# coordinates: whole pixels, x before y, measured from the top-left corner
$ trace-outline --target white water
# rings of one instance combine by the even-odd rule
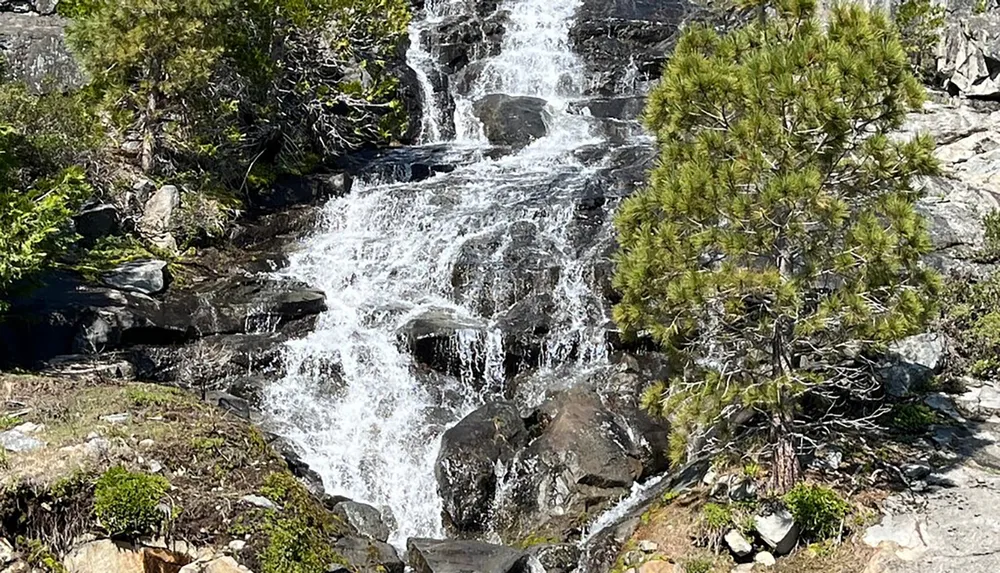
[[[325,208],[326,221],[292,258],[285,274],[320,288],[327,294],[328,308],[309,337],[289,344],[284,355],[288,374],[269,389],[263,406],[277,430],[303,448],[303,459],[322,476],[328,492],[390,509],[398,525],[389,541],[401,547],[409,536],[442,537],[441,504],[434,476],[435,460],[443,431],[508,383],[503,371],[503,336],[494,323],[507,308],[512,286],[504,276],[503,262],[517,247],[510,238],[512,226],[528,226],[544,259],[555,261],[561,270],[553,295],[555,302],[551,332],[544,342],[542,373],[525,386],[537,394],[548,384],[545,372],[570,363],[581,369],[606,362],[602,307],[585,281],[588,270],[570,235],[574,213],[573,196],[593,173],[574,158],[574,150],[597,141],[584,118],[566,113],[568,101],[579,96],[583,81],[582,66],[568,46],[568,28],[580,0],[506,0],[512,17],[500,56],[490,59],[470,98],[457,100],[458,146],[484,146],[478,123],[470,114],[472,100],[492,92],[543,97],[553,112],[550,134],[517,154],[497,160],[484,159],[420,183],[358,185],[349,196],[331,201]],[[413,318],[432,311],[446,312],[468,327],[457,332],[459,355],[468,366],[461,379],[418,375],[412,358],[399,342],[399,329]],[[457,298],[452,285],[454,267],[465,244],[495,237],[501,238],[462,296]],[[454,12],[462,4],[456,0],[428,1],[428,21]],[[441,137],[440,117],[432,112],[423,123],[425,139],[433,141]],[[433,59],[414,40],[409,59],[413,66],[430,66]],[[473,381],[472,364],[486,363],[485,383]],[[432,90],[426,72],[418,71],[425,90]],[[415,35],[427,22],[416,22]],[[492,301],[483,312],[481,300]]]

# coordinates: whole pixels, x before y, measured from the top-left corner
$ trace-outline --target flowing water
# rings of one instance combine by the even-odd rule
[[[322,227],[293,255],[285,274],[318,287],[328,295],[328,308],[309,337],[289,343],[284,353],[288,375],[269,389],[264,409],[279,432],[301,446],[304,460],[323,477],[327,491],[390,509],[397,526],[390,541],[400,547],[411,536],[442,537],[441,503],[435,487],[434,466],[442,433],[465,414],[510,387],[510,372],[505,371],[506,335],[499,322],[521,295],[507,265],[529,250],[538,267],[559,269],[548,290],[552,301],[536,374],[517,387],[522,400],[535,402],[554,377],[565,383],[606,362],[606,308],[593,286],[592,264],[612,233],[607,222],[580,230],[575,199],[582,195],[602,164],[583,161],[584,151],[602,142],[587,117],[568,113],[569,102],[580,98],[584,85],[583,65],[569,47],[568,31],[580,0],[506,0],[500,7],[511,14],[499,55],[488,59],[468,96],[455,95],[456,140],[445,145],[444,157],[460,165],[456,170],[416,183],[396,183],[373,177],[359,183],[350,195],[328,203]],[[516,154],[491,160],[480,125],[471,112],[473,100],[492,92],[540,97],[547,100],[551,118],[548,135]],[[408,324],[426,316],[445,317],[454,328],[455,352],[462,367],[454,376],[431,375],[417,365],[402,340]],[[434,58],[421,47],[420,33],[442,18],[461,13],[463,0],[429,0],[424,17],[414,23],[409,63],[416,68],[429,102]],[[444,118],[440,109],[430,109],[422,123],[427,144],[442,139]],[[456,276],[472,250],[479,256],[456,290]]]

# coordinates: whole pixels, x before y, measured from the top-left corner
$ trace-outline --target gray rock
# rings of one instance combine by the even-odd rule
[[[754,517],[755,528],[763,541],[773,548],[775,553],[781,555],[786,554],[794,548],[798,537],[798,527],[792,515],[787,509],[780,508],[768,515],[758,515]]]
[[[748,501],[756,498],[757,492],[757,485],[753,480],[747,479],[741,479],[736,484],[731,486],[728,493],[730,498],[734,501]]]
[[[1000,81],[997,77],[996,62],[1000,61],[1000,17],[995,10],[980,10],[977,0],[950,0],[945,2],[949,12],[939,48],[938,73],[946,77],[952,91],[968,97],[989,98],[1000,95]]]
[[[908,394],[914,387],[925,384],[943,370],[946,353],[946,339],[944,335],[936,333],[926,333],[909,337],[893,343],[889,346],[888,353],[893,363],[882,372],[888,394],[895,397],[902,397]]]
[[[5,565],[14,561],[15,555],[13,547],[7,539],[0,538],[0,565]]]
[[[0,13],[0,55],[4,56],[6,70],[16,79],[22,81],[35,93],[76,89],[84,85],[87,79],[66,45],[64,29],[67,20],[55,15]],[[49,0],[39,3],[47,12],[54,3]]]
[[[443,499],[443,510],[448,526],[462,533],[480,533],[489,524],[497,487],[496,464],[509,464],[517,452],[527,444],[528,434],[516,405],[508,403],[491,403],[471,413],[444,434],[435,469],[439,492]]]
[[[386,542],[390,533],[388,528],[383,521],[382,516],[379,510],[369,505],[352,501],[346,501],[336,504],[331,511],[339,517],[358,535],[381,542]]]
[[[258,211],[269,212],[290,208],[294,206],[318,203],[333,197],[340,197],[349,194],[353,185],[353,179],[348,173],[336,173],[332,174],[317,174],[306,176],[298,176],[286,175],[279,178],[271,187],[254,190],[249,197],[249,205]]]
[[[511,148],[518,150],[545,136],[548,130],[547,123],[551,121],[549,113],[546,109],[547,103],[544,99],[524,96],[511,96],[503,94],[493,94],[476,101],[473,107],[475,115],[482,123],[486,138],[494,145]]]
[[[266,497],[250,494],[249,494],[242,497],[240,500],[251,505],[265,509],[279,509],[278,505]]]
[[[8,451],[16,453],[20,453],[32,451],[43,448],[46,444],[38,439],[24,434],[15,430],[8,430],[0,433],[0,447]]]
[[[99,239],[115,234],[119,231],[120,215],[117,208],[110,204],[98,204],[85,208],[73,217],[75,229],[85,244],[91,245]]]
[[[351,566],[345,570],[354,573],[404,573],[405,564],[398,554],[395,548],[383,541],[345,537],[338,540],[334,545],[335,551],[349,562]],[[331,571],[340,571],[339,568]]]
[[[724,539],[727,545],[734,555],[738,557],[744,557],[750,554],[754,550],[751,544],[741,532],[735,529],[731,529],[725,536]]]
[[[177,243],[171,233],[174,225],[175,214],[181,203],[180,191],[174,185],[165,185],[152,194],[145,203],[142,217],[139,223],[139,228],[146,237],[158,247],[172,251],[177,251]]]
[[[906,464],[901,467],[901,470],[908,479],[915,480],[920,480],[925,478],[930,475],[932,468],[927,464],[922,462],[916,463]]]
[[[639,550],[645,553],[652,553],[658,550],[658,545],[654,542],[650,540],[640,540],[638,544]]]
[[[160,293],[166,288],[167,278],[167,263],[160,260],[135,260],[121,265],[103,275],[100,280],[106,285],[121,290],[151,295]]]
[[[541,567],[537,559],[524,551],[509,547],[474,541],[438,540],[411,538],[407,543],[410,565],[416,573],[528,573]]]
[[[581,549],[577,544],[571,543],[564,543],[560,544],[547,544],[534,546],[528,549],[528,553],[537,558],[547,573],[570,573],[577,570],[580,562],[581,554]]]
[[[754,562],[763,566],[764,567],[772,567],[776,564],[776,560],[774,556],[769,552],[765,551],[757,554],[754,559]]]

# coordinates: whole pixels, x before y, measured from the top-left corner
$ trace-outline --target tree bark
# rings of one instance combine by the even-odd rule
[[[773,453],[770,477],[770,488],[773,493],[780,495],[788,492],[799,480],[801,470],[790,428],[791,424],[791,416],[783,411],[772,415],[772,435]],[[783,404],[782,410],[786,409]]]
[[[155,118],[157,110],[157,91],[155,86],[150,88],[147,98],[146,105],[143,115],[142,130],[141,168],[144,174],[151,175],[155,167],[156,143],[156,122]]]

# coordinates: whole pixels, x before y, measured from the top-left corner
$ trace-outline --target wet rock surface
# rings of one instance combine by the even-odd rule
[[[547,124],[550,120],[549,113],[546,109],[547,103],[544,99],[524,96],[511,96],[503,94],[493,94],[476,101],[473,106],[475,115],[482,122],[484,133],[491,144],[516,151],[547,134]]]

